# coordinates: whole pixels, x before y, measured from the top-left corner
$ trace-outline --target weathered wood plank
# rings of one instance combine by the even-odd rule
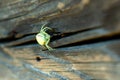
[[[117,80],[119,79],[120,71],[119,72],[120,62],[119,53],[118,49],[120,45],[120,40],[114,40],[116,41],[103,42],[95,44],[91,44],[82,46],[71,47],[65,48],[61,48],[54,51],[40,51],[39,47],[35,46],[34,47],[26,46],[26,48],[19,47],[15,48],[4,48],[4,51],[9,52],[9,54],[15,58],[29,63],[26,63],[27,67],[28,68],[33,65],[37,68],[39,69],[46,74],[53,76],[53,74],[56,74],[57,77],[58,75],[67,79],[71,79],[75,78],[81,80],[79,79],[84,79],[86,80],[86,78],[91,79],[107,79],[105,80],[113,79]],[[36,61],[36,57],[38,57],[38,55],[41,59],[40,63],[39,61]],[[116,45],[115,46],[111,48],[111,45]],[[51,73],[54,72],[56,73]],[[57,78],[59,78],[58,76]],[[116,46],[118,47],[115,47]],[[82,76],[83,75],[85,76]]]
[[[120,48],[119,50],[120,44],[120,18],[119,20],[120,14],[120,0],[30,0],[32,1],[26,0],[1,0],[0,3],[0,79],[3,80],[8,79],[21,80],[119,80],[120,70],[119,71],[120,63]],[[52,39],[49,45],[57,49],[53,51],[42,51],[42,48],[36,42],[35,38],[35,34],[40,30],[41,26],[47,22],[47,26],[52,28],[55,30],[51,34]]]

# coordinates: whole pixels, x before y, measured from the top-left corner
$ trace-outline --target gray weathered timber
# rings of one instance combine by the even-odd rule
[[[120,72],[119,68],[120,66],[120,27],[120,0],[0,0],[0,80],[119,80]],[[51,34],[51,42],[48,44],[56,50],[52,51],[49,51],[42,47],[37,43],[35,39],[35,35],[39,32],[41,27],[44,23],[47,26],[53,29],[53,31],[47,33]]]

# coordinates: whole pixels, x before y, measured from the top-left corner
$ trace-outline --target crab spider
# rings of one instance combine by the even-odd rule
[[[46,47],[48,50],[53,50],[53,48],[51,48],[48,44],[50,41],[51,36],[45,31],[49,30],[53,30],[51,28],[47,27],[45,27],[45,23],[41,28],[40,32],[36,35],[36,39],[39,44]]]

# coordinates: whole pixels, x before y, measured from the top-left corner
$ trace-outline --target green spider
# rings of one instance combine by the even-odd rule
[[[48,50],[53,50],[53,48],[51,48],[48,44],[50,41],[51,36],[45,31],[49,30],[53,30],[51,28],[47,27],[44,26],[47,24],[44,24],[41,28],[40,32],[36,35],[36,39],[39,44],[46,47]]]

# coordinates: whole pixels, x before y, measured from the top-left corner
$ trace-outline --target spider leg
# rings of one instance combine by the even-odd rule
[[[49,38],[45,45],[46,46],[48,50],[55,50],[48,45],[48,44],[50,41],[50,40]]]
[[[46,24],[43,24],[41,28],[40,32],[45,30],[44,29],[44,28]]]
[[[51,28],[47,27],[46,27],[42,29],[44,31],[49,30],[53,30]]]

